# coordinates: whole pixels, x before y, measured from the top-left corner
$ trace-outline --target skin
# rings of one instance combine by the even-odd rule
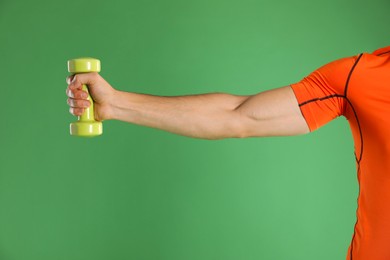
[[[95,119],[99,121],[110,120],[118,120],[163,130],[180,135],[196,138],[215,140],[215,139],[299,135],[308,133],[309,129],[305,120],[302,115],[294,94],[290,86],[283,87],[247,96],[241,96],[222,93],[216,93],[169,97],[140,94],[120,91],[115,89],[97,73],[85,73],[66,78],[68,85],[66,92],[68,98],[67,102],[70,107],[70,113],[76,116],[81,115],[90,104],[87,98],[87,93],[82,90],[82,85],[86,84],[94,101]]]

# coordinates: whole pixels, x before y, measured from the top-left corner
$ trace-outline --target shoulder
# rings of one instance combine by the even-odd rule
[[[347,75],[349,72],[358,61],[361,58],[362,54],[358,54],[353,56],[341,58],[328,63],[324,65],[318,69],[316,70],[322,74],[327,75],[333,77],[340,77],[338,76],[344,77],[346,73]]]
[[[390,46],[386,46],[388,47],[384,47],[376,50],[371,54],[377,56],[381,56],[387,54],[389,54],[390,52]]]
[[[338,59],[330,62],[322,66],[310,74],[308,78],[318,82],[322,82],[322,84],[332,89],[332,92],[339,93],[343,93],[348,80],[349,76],[354,69],[354,68],[358,63],[362,56],[362,53],[357,55],[351,56]]]

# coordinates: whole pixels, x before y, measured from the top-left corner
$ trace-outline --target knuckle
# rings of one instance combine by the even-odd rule
[[[86,94],[86,92],[84,91],[80,91],[76,94],[77,98],[84,99],[87,97]]]
[[[82,107],[82,102],[79,100],[75,100],[74,98],[73,103],[73,107],[78,108]]]
[[[84,102],[81,100],[77,100],[76,103],[77,107],[82,108],[80,107],[85,107]]]
[[[83,108],[78,108],[77,111],[77,115],[83,115],[81,114],[85,111],[84,110]]]

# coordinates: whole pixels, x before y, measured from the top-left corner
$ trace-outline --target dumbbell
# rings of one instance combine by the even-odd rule
[[[83,114],[79,116],[77,121],[70,124],[70,134],[74,136],[88,137],[92,137],[101,135],[103,130],[102,122],[96,121],[94,117],[94,104],[92,99],[88,91],[88,87],[83,84],[82,89],[88,93],[88,99],[91,105],[87,108],[85,110]],[[92,58],[78,58],[67,61],[68,70],[72,75],[75,74],[93,72],[100,72],[101,66],[100,60]]]

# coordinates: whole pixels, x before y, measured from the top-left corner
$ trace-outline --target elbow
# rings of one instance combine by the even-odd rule
[[[229,136],[230,138],[234,138],[241,139],[250,137],[254,136],[251,133],[249,126],[248,128],[248,123],[243,120],[242,118],[238,118],[237,120],[233,120],[232,119],[229,133],[230,134]]]
[[[240,139],[252,137],[254,136],[250,134],[249,131],[248,132],[245,128],[241,128],[243,129],[238,129],[240,130],[236,131],[236,133],[234,137],[235,138]]]

